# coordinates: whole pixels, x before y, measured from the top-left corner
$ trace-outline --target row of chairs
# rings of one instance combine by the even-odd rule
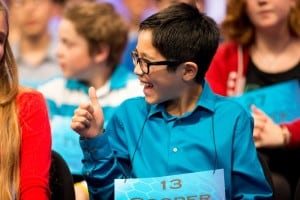
[[[52,150],[50,174],[50,181],[49,179],[51,195],[51,200],[75,200],[75,196],[74,185],[73,177],[69,169],[67,164],[60,154],[53,150]]]

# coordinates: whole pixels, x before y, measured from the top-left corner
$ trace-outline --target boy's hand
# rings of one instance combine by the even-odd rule
[[[88,138],[93,138],[102,133],[103,131],[104,118],[102,109],[100,105],[96,96],[96,92],[94,87],[90,87],[89,90],[90,103],[80,104],[80,105],[74,112],[74,116],[72,117],[71,128],[78,133],[81,137]]]

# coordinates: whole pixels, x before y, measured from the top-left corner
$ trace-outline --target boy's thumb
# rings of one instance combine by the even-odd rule
[[[95,106],[98,107],[100,106],[96,95],[96,91],[94,87],[90,87],[89,90],[89,95],[90,101],[93,107],[94,106],[95,108]]]

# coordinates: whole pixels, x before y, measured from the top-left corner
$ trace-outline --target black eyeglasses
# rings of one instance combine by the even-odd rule
[[[145,59],[138,57],[138,53],[136,51],[132,51],[131,54],[134,66],[139,65],[139,66],[141,70],[144,74],[149,74],[149,70],[150,66],[158,66],[162,65],[171,66],[176,66],[182,63],[183,62],[177,61],[165,61],[151,62]]]

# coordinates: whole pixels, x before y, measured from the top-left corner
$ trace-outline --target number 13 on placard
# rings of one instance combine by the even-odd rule
[[[182,183],[181,179],[173,179],[169,181],[168,182],[164,180],[162,181],[161,182],[162,188],[163,190],[172,189],[180,189],[182,187]]]

